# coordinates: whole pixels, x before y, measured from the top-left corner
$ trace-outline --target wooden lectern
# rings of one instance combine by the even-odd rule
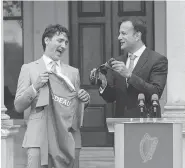
[[[130,118],[107,118],[107,125],[110,132],[114,132],[114,136],[115,168],[182,168],[183,157],[182,130],[182,123],[185,122],[179,119],[159,118],[160,119],[152,118],[136,118],[138,119]]]

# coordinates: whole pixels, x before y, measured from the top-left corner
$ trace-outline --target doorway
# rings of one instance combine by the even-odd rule
[[[154,5],[152,1],[69,1],[70,27],[70,31],[71,35],[70,44],[70,65],[71,65],[79,69],[80,73],[81,83],[81,88],[83,88],[89,92],[91,97],[91,101],[89,106],[87,110],[84,115],[84,122],[83,126],[81,130],[82,134],[82,146],[87,147],[98,147],[113,146],[113,134],[109,133],[106,124],[106,118],[110,118],[113,117],[115,107],[113,103],[108,105],[99,95],[98,88],[95,86],[90,85],[89,78],[90,71],[94,68],[104,63],[112,57],[116,57],[121,55],[120,45],[118,39],[119,27],[121,20],[127,17],[132,16],[137,16],[142,18],[146,23],[147,27],[146,46],[152,49],[154,48],[154,25],[153,27],[154,19]]]

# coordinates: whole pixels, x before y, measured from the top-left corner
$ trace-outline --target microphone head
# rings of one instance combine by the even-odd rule
[[[143,93],[140,93],[138,96],[138,100],[145,100],[145,97]]]
[[[158,95],[157,94],[153,94],[151,98],[152,101],[158,101],[159,99]]]

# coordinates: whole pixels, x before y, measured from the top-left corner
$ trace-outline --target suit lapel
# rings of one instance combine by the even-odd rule
[[[77,75],[76,74],[75,72],[74,74],[70,66],[66,65],[68,64],[61,63],[61,72],[64,76],[68,78],[69,82],[70,84],[71,82],[70,86],[73,85],[72,88],[75,88],[75,81],[76,77],[73,75]]]
[[[119,81],[120,84],[121,82],[122,87],[121,88],[124,92],[126,90],[127,86],[126,82],[126,78],[121,77],[117,72],[116,74]],[[115,58],[116,60],[124,62],[126,66],[127,56],[128,58],[128,53],[124,52],[124,54],[120,56]]]
[[[71,68],[69,68],[69,66],[61,63],[61,73],[67,77],[69,78],[69,79],[72,83],[74,86],[74,81],[73,80],[75,79],[72,72],[71,73]]]
[[[44,72],[48,70],[47,69],[42,56],[41,58],[40,58],[40,59],[36,61],[36,63],[38,66],[37,65],[37,69],[39,73],[39,74]]]
[[[38,100],[36,106],[36,107],[45,106],[49,104],[49,90],[48,85],[45,85],[40,89],[39,94]],[[40,59],[36,61],[37,68],[38,74],[38,75],[46,71],[47,71],[46,66],[44,62],[43,57],[40,58]]]
[[[69,73],[69,68],[67,68],[67,66],[63,63],[61,63],[61,73],[66,76],[71,80]]]
[[[134,74],[137,74],[140,70],[145,64],[148,60],[148,49],[146,48],[141,56],[138,61],[133,71]]]

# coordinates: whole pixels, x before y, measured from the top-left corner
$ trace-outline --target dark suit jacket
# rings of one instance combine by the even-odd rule
[[[116,101],[116,109],[114,117],[133,118],[139,118],[140,114],[138,106],[138,94],[143,93],[145,96],[145,103],[148,110],[151,105],[151,97],[153,93],[157,94],[160,98],[164,89],[166,83],[168,68],[168,62],[166,57],[159,54],[153,51],[148,48],[146,48],[141,56],[138,61],[132,73],[131,77],[128,81],[129,85],[127,89],[126,79],[117,73],[110,70],[107,75],[108,84],[104,91],[101,95],[106,102],[112,102]],[[126,64],[128,54],[127,53],[124,55],[114,59],[122,61]]]

